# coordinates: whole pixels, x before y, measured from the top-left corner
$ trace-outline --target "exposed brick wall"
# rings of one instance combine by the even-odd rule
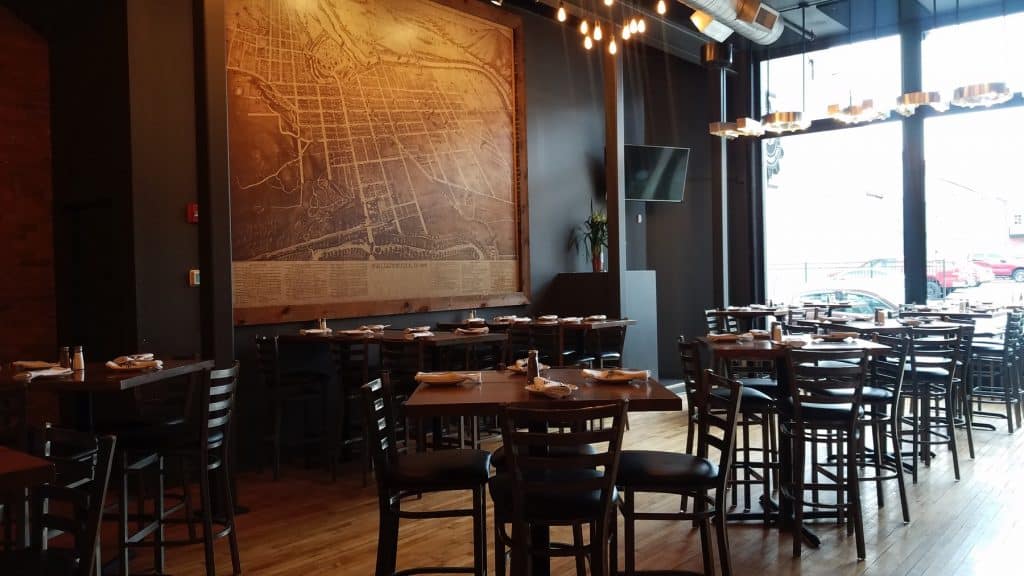
[[[0,276],[0,362],[22,359],[56,359],[56,315],[53,254],[50,118],[50,90],[48,48],[44,38],[4,8],[0,8],[0,112]]]

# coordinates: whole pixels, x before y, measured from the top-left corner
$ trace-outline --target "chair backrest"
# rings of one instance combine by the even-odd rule
[[[928,381],[934,383],[937,379],[930,375],[935,373],[935,369],[941,369],[946,371],[945,385],[951,387],[957,374],[956,366],[961,354],[961,335],[963,327],[949,328],[911,327],[910,334],[912,339],[909,358],[911,383],[916,386],[919,381],[919,370],[923,368],[930,369]]]
[[[811,325],[806,325],[792,324],[787,322],[782,324],[782,332],[785,334],[816,334],[818,327]]]
[[[698,393],[696,398],[698,431],[697,456],[710,460],[712,448],[718,451],[718,475],[716,488],[724,492],[729,482],[734,456],[736,425],[741,404],[742,386],[740,382],[718,375],[708,368],[704,373],[704,390]],[[713,393],[719,389],[721,394]]]
[[[350,394],[354,391],[358,391],[358,387],[369,380],[369,339],[362,339],[349,342],[331,342],[331,353],[338,376],[341,380],[340,384],[345,393]],[[358,386],[352,384],[358,382]]]
[[[738,322],[734,317],[721,315],[717,309],[705,309],[705,319],[707,331],[710,333],[718,332],[719,333],[732,333],[738,331]]]
[[[692,421],[696,415],[696,410],[698,395],[704,392],[704,376],[703,361],[701,355],[701,344],[695,340],[687,340],[681,336],[678,343],[682,374],[690,420]]]
[[[527,516],[529,502],[540,495],[570,498],[574,495],[600,493],[601,502],[600,511],[607,516],[612,507],[627,406],[624,401],[611,404],[591,407],[559,409],[542,409],[510,406],[503,410],[501,419],[504,445],[513,487],[513,521],[535,521]],[[610,427],[588,429],[587,423],[611,418]],[[566,447],[569,454],[547,455],[545,448],[553,446]],[[592,445],[596,452],[588,453],[582,449]],[[574,446],[581,450],[571,450]]]
[[[209,375],[209,384],[204,391],[200,424],[201,428],[201,438],[208,442],[214,432],[221,432],[224,436],[214,442],[210,442],[208,447],[212,448],[227,440],[229,434],[239,371],[239,364],[237,360],[231,368],[211,371]]]
[[[806,404],[829,405],[852,405],[847,424],[852,427],[859,415],[868,366],[868,350],[819,350],[791,349],[786,352],[790,374],[790,397],[792,398],[793,420],[798,423],[806,421],[804,412]],[[838,389],[847,392],[842,394],[835,394]]]
[[[803,308],[789,308],[786,313],[786,323],[791,324],[798,320],[806,319],[808,314],[807,309]]]
[[[598,354],[611,353],[616,353],[621,355],[623,351],[627,327],[625,326],[615,326],[606,328],[591,330],[595,343],[594,349]]]
[[[263,375],[268,386],[276,386],[279,381],[279,344],[277,336],[256,335],[255,339],[257,358],[257,364],[258,368]]]
[[[381,497],[385,494],[387,487],[386,483],[393,465],[397,464],[398,452],[396,440],[392,391],[389,372],[382,372],[381,377],[362,386],[364,402],[367,445],[372,459]]]
[[[95,565],[95,557],[107,488],[111,473],[115,440],[112,436],[97,437],[87,433],[56,428],[48,424],[41,430],[35,431],[32,440],[35,454],[54,463],[56,481],[36,488],[32,491],[31,512],[33,534],[31,542],[33,552],[40,555],[50,539],[62,534],[71,536],[74,542],[73,553],[76,563],[75,576],[91,576]]]
[[[907,333],[898,333],[890,335],[877,333],[873,335],[873,341],[891,348],[889,352],[872,354],[870,364],[868,384],[876,388],[886,389],[894,394],[891,405],[895,407],[899,406],[905,372],[911,340]]]
[[[549,325],[537,324],[530,325],[530,334],[529,336],[532,346],[537,349],[541,360],[545,361],[553,366],[560,366],[563,364],[562,359],[559,353],[559,341],[561,333],[561,327],[556,324]]]

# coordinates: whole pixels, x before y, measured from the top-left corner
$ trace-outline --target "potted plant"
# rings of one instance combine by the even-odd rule
[[[575,229],[572,238],[572,244],[578,251],[585,246],[591,257],[593,272],[602,272],[602,259],[603,249],[608,246],[608,223],[606,214],[602,212],[593,210],[593,206],[591,202],[591,214],[585,222]]]

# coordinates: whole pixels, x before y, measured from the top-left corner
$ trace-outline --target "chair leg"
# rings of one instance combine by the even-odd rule
[[[397,501],[392,505],[387,502],[391,497],[387,493],[378,497],[381,499],[380,508],[379,530],[376,569],[376,576],[394,576],[397,552],[397,544],[399,525],[399,519],[398,514],[400,505]]]
[[[906,490],[905,478],[903,466],[902,451],[900,440],[900,435],[899,414],[894,414],[890,422],[893,429],[892,434],[894,451],[895,469],[900,497],[902,514],[905,523],[910,523],[910,518],[909,505]],[[886,435],[884,424],[882,434],[884,444]]]
[[[577,523],[572,525],[573,539],[573,546],[578,549],[582,549],[584,544],[583,535],[583,529],[582,524]],[[585,553],[581,552],[576,552],[578,553],[574,556],[577,576],[586,576],[586,564]],[[593,546],[593,541],[591,543]]]
[[[762,506],[763,514],[763,520],[766,527],[770,524],[770,517],[769,508],[766,504],[771,495],[771,475],[773,472],[771,448],[769,438],[770,433],[769,428],[771,420],[770,413],[771,412],[767,411],[762,414],[761,423],[761,445],[762,467],[761,471],[762,477],[763,502]]]
[[[283,409],[280,402],[280,398],[274,398],[273,415],[272,455],[272,466],[273,480],[277,482],[280,478],[281,466],[281,441],[282,413]]]
[[[883,462],[885,457],[886,445],[882,431],[885,424],[874,419],[869,425],[872,435],[872,440],[874,447],[873,465],[875,478],[877,504],[879,508],[883,508],[885,504],[884,497],[884,491],[882,487],[882,481],[876,479],[883,475]],[[866,457],[866,450],[862,449],[862,454]]]
[[[229,453],[231,449],[227,444],[222,447],[222,481],[224,492],[224,501],[226,521],[230,531],[228,534],[232,563],[233,575],[237,576],[242,573],[241,567],[239,550],[237,538],[235,518],[235,502],[232,484],[232,470]]]
[[[628,488],[623,491],[623,496],[621,508],[623,517],[624,531],[624,560],[625,564],[624,568],[626,576],[634,576],[636,571],[635,563],[636,559],[635,516],[634,518],[634,502],[635,492]]]
[[[792,441],[793,464],[792,469],[792,500],[793,512],[792,535],[793,557],[800,557],[802,553],[803,523],[803,504],[804,482],[805,450],[802,431],[794,430]]]
[[[130,576],[130,565],[129,550],[127,544],[129,535],[128,532],[128,483],[129,485],[127,468],[128,462],[128,457],[126,453],[122,452],[118,471],[120,480],[118,515],[119,551],[119,575],[124,576]]]
[[[206,573],[207,576],[215,576],[215,563],[213,545],[212,502],[210,487],[208,463],[208,456],[204,449],[199,459],[200,489],[200,493],[202,508],[203,536]]]
[[[731,576],[731,561],[727,530],[727,514],[724,507],[725,499],[716,495],[716,507],[714,519],[717,539],[720,569],[722,576]]]
[[[960,479],[960,474],[958,450],[954,417],[952,409],[953,399],[952,389],[946,396],[947,409],[945,414],[946,420],[946,429],[949,439],[949,444],[952,454],[955,478],[958,482]]]
[[[157,471],[156,488],[156,492],[154,495],[154,521],[157,522],[157,527],[153,535],[154,569],[159,575],[165,573],[165,554],[164,539],[165,535],[164,524],[164,520],[165,508],[164,503],[165,481],[165,471],[164,467],[165,463],[163,456],[158,456],[156,464]]]
[[[473,495],[474,513],[473,517],[474,533],[474,574],[477,576],[486,576],[487,556],[486,504],[484,487],[482,486],[473,490]]]
[[[855,458],[850,457],[846,480],[848,484],[850,494],[849,498],[850,516],[852,516],[856,542],[858,559],[863,560],[866,556],[866,550],[863,523],[858,471],[857,463]],[[848,451],[851,455],[856,453],[856,441],[855,437],[856,429],[849,431],[850,439]]]
[[[193,541],[197,540],[195,520],[190,488],[190,484],[188,480],[188,469],[184,456],[178,459],[183,499],[184,510],[186,517],[186,523],[188,531],[189,540]]]
[[[607,519],[597,519],[597,521],[591,523],[591,542],[590,546],[591,576],[609,576],[607,568],[607,540],[604,535],[607,533],[606,528]]]
[[[703,494],[699,494],[694,497],[695,505],[695,513],[699,518],[699,530],[701,543],[702,563],[705,576],[713,576],[714,572],[714,564],[712,550],[712,544],[710,536],[710,525],[707,507],[707,502]]]
[[[494,549],[495,571],[496,576],[505,576],[506,572],[506,567],[507,551],[503,539],[502,530],[503,524],[499,518],[495,514],[494,525]]]

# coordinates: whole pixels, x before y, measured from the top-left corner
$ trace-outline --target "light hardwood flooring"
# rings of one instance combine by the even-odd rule
[[[825,522],[812,525],[823,540],[820,549],[805,548],[802,559],[792,558],[790,535],[755,523],[729,525],[735,574],[916,575],[1020,574],[1024,542],[1024,434],[1007,435],[1003,421],[998,431],[976,431],[977,459],[969,460],[962,430],[962,481],[954,482],[949,452],[940,452],[930,469],[923,470],[918,485],[908,485],[912,523],[902,523],[895,482],[887,482],[886,507],[877,510],[873,485],[863,484],[867,560],[857,561],[852,537],[833,523]],[[374,569],[378,512],[374,485],[364,489],[355,466],[333,485],[325,471],[288,469],[280,481],[272,481],[269,474],[243,474],[239,479],[240,503],[252,509],[237,520],[244,573],[258,575],[372,575]],[[398,568],[437,563],[471,565],[470,521],[404,520],[400,532]],[[699,537],[688,523],[640,522],[638,529],[638,568],[686,568],[700,571]],[[679,450],[683,447],[684,413],[632,414],[625,447]],[[203,574],[202,546],[168,550],[167,572],[180,575]],[[410,507],[468,505],[469,496],[428,496]],[[231,574],[226,540],[217,543],[217,573]],[[652,509],[669,510],[678,505],[678,498],[650,497],[645,504]],[[574,574],[572,561],[555,562],[553,574]],[[140,569],[149,555],[139,554]],[[490,530],[488,548],[493,553]]]

